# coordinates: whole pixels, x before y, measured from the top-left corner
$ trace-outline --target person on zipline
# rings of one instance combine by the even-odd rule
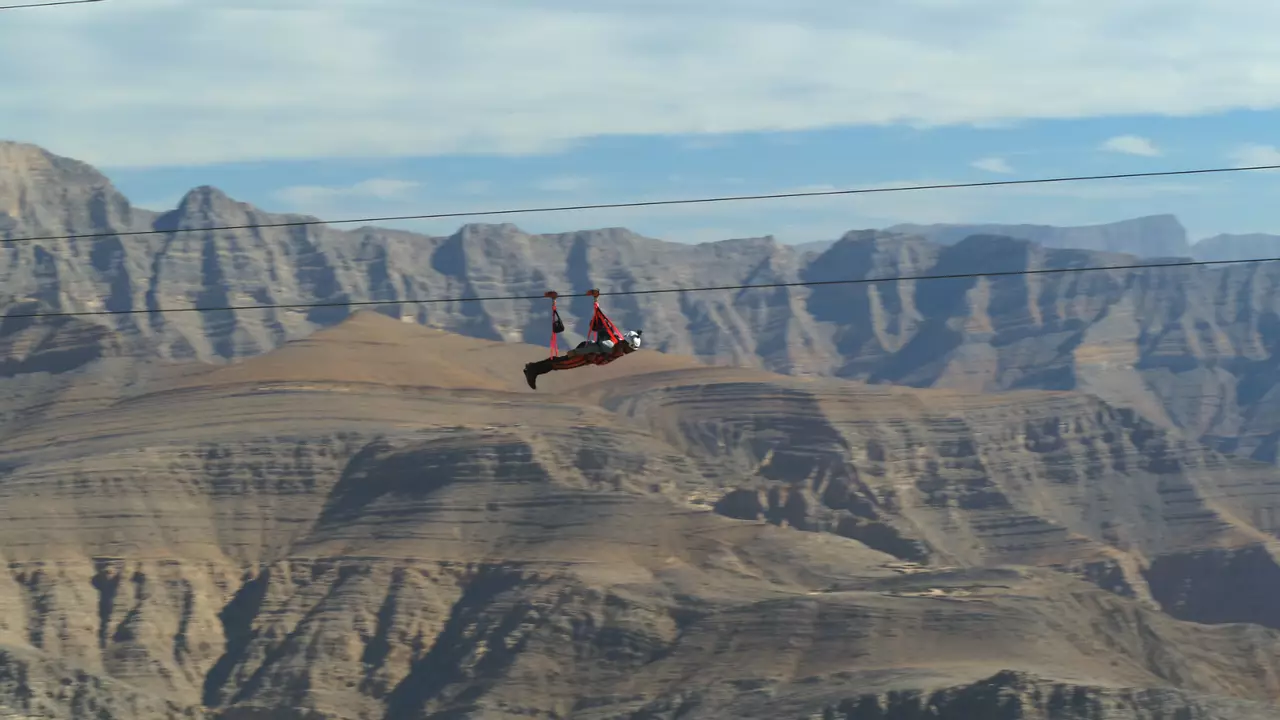
[[[588,293],[597,297],[587,339],[563,355],[558,355],[556,335],[565,329],[555,305],[556,293],[547,294],[553,301],[553,330],[551,342],[551,356],[543,360],[526,364],[524,374],[529,387],[536,390],[536,381],[538,376],[554,371],[573,369],[589,365],[605,365],[640,348],[642,330],[632,330],[623,335],[601,310],[598,301],[598,290]]]

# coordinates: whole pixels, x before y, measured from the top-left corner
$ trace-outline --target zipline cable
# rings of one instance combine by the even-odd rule
[[[11,10],[29,8],[34,8],[82,4],[102,2],[105,0],[59,0],[54,2],[31,3],[0,6],[0,11],[5,10]]]
[[[310,220],[185,228],[28,237],[1,239],[0,243],[10,243],[174,234],[184,232],[201,232],[346,224],[524,214],[732,202],[881,193],[1093,181],[1272,170],[1280,170],[1280,165],[1261,165],[1257,166],[1215,168],[1083,176],[1075,176],[993,181],[806,191],[765,194],[641,201],[563,206],[551,206],[475,211],[470,211],[328,220]]]
[[[867,284],[877,283],[1072,273],[1079,272],[1206,266],[1280,261],[1279,257],[1239,260],[1214,260],[1168,263],[1148,263],[1106,266],[1055,268],[871,278],[730,285],[599,292],[599,296],[619,296],[778,288],[789,287]],[[463,302],[542,300],[546,298],[545,294],[533,295],[483,296],[422,299],[378,300],[304,303],[282,303],[181,308],[161,308],[4,314],[0,319],[153,314],[189,312],[215,312],[281,309],[303,309],[337,307],[436,304]],[[593,292],[557,294],[559,298],[595,296]]]

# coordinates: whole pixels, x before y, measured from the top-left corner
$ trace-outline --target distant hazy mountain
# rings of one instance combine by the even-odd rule
[[[1222,234],[1204,239],[1192,246],[1193,255],[1197,260],[1216,261],[1225,261],[1280,257],[1280,235],[1255,234]]]
[[[885,229],[890,232],[919,235],[935,242],[951,245],[973,235],[999,235],[1032,241],[1047,247],[1121,253],[1145,257],[1187,257],[1190,253],[1186,230],[1175,216],[1166,214],[1137,218],[1099,225],[1068,227],[1041,225],[963,224],[938,224],[928,225],[902,224]]]

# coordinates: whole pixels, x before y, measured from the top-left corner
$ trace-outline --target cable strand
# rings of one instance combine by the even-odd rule
[[[6,5],[0,6],[0,11],[30,8],[50,7],[55,6],[85,4],[102,2],[105,0],[59,0],[52,2],[44,2]]]
[[[1280,262],[1280,257],[1238,260],[1212,260],[1166,263],[1143,263],[1123,265],[1037,269],[906,276],[879,278],[856,278],[821,281],[805,281],[678,288],[673,287],[642,290],[600,291],[599,296],[620,296],[779,288],[790,287],[844,285],[1030,275],[1204,266],[1273,262]],[[152,314],[188,312],[218,312],[278,309],[307,309],[316,308],[438,304],[460,302],[472,302],[542,300],[547,298],[546,293],[534,295],[482,296],[423,299],[377,300],[304,303],[280,303],[253,305],[233,305],[212,307],[160,308],[4,314],[3,319],[43,318]],[[593,297],[593,292],[578,293],[560,293],[557,298],[578,297]]]

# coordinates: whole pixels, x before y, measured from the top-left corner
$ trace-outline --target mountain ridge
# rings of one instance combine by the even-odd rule
[[[1142,257],[1191,257],[1194,248],[1188,241],[1186,230],[1173,214],[1159,214],[1094,225],[1067,227],[1025,224],[939,224],[925,225],[906,223],[885,228],[886,232],[914,235],[945,245],[951,245],[974,235],[998,235],[1033,241],[1046,247],[1119,253]]]
[[[1247,234],[1220,234],[1200,240],[1193,248],[1194,254],[1197,260],[1232,262],[1280,257],[1280,235],[1260,233],[1249,233]]]
[[[643,328],[649,347],[713,364],[748,366],[800,376],[833,376],[912,385],[994,391],[1022,388],[1079,389],[1139,411],[1160,424],[1181,429],[1223,451],[1280,464],[1280,414],[1268,411],[1274,399],[1280,315],[1274,292],[1280,273],[1275,264],[1144,269],[925,281],[893,280],[904,275],[1064,269],[1137,262],[1135,257],[1050,247],[1006,236],[970,235],[952,246],[883,231],[852,231],[820,253],[780,244],[769,236],[689,246],[648,238],[620,228],[531,236],[511,224],[467,224],[447,238],[372,228],[343,231],[320,225],[217,232],[200,228],[304,219],[264,212],[207,186],[189,191],[177,209],[161,214],[134,212],[99,172],[26,145],[20,154],[9,146],[10,156],[26,158],[0,168],[0,207],[26,203],[0,237],[185,229],[183,233],[15,243],[0,259],[0,312],[128,312],[133,314],[7,321],[0,331],[0,366],[26,377],[42,367],[57,372],[47,382],[103,359],[144,357],[223,363],[258,355],[346,319],[352,302],[387,302],[377,311],[432,327],[484,339],[544,344],[549,336],[549,303],[544,300],[450,301],[455,298],[580,293],[592,288],[621,291],[854,280],[861,284],[775,287],[712,292],[623,295],[602,297],[603,308],[624,328]],[[591,299],[575,297],[561,303],[569,345],[581,339]],[[318,304],[330,306],[158,313],[157,309]]]

